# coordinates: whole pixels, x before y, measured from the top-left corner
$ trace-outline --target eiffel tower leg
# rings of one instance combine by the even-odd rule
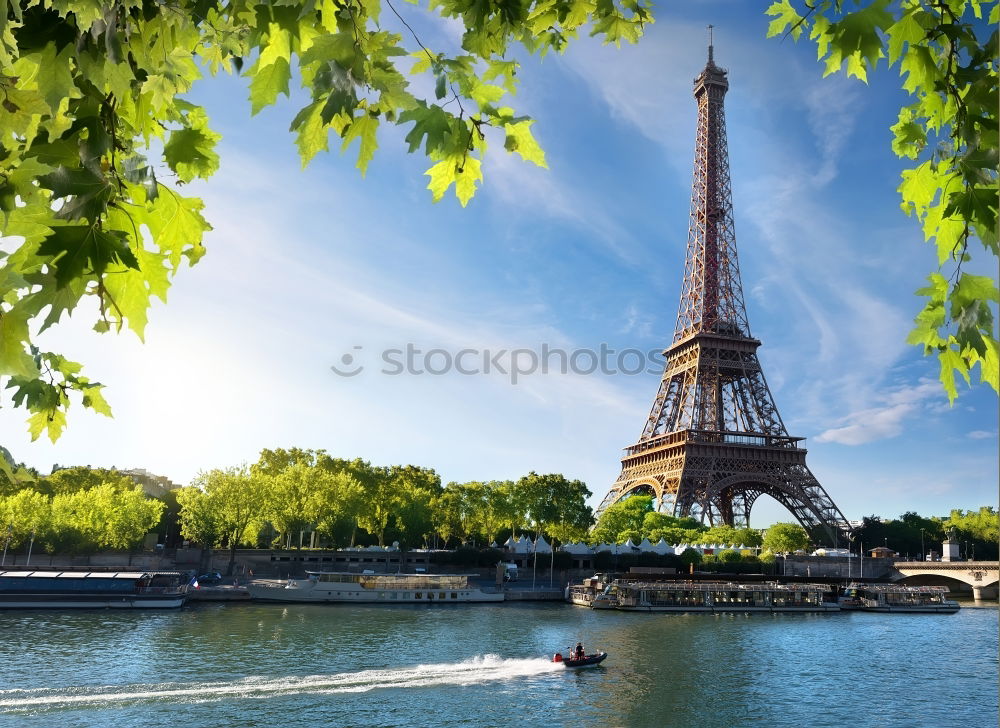
[[[754,489],[738,491],[731,496],[732,521],[732,525],[737,528],[748,528],[750,523],[750,513],[753,505],[761,491]]]
[[[851,529],[846,519],[805,465],[795,465],[788,474],[784,489],[767,488],[765,491],[788,509],[816,543],[823,537],[833,546],[841,546],[847,542]]]

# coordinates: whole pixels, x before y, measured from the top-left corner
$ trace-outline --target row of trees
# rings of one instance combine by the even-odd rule
[[[47,552],[75,553],[108,549],[130,549],[136,546],[144,536],[159,525],[166,506],[161,500],[148,498],[131,479],[114,471],[83,468],[70,468],[33,481],[22,481],[31,485],[7,492],[0,491],[0,534],[5,556],[8,550],[27,544]]]
[[[293,449],[263,450],[255,464],[201,473],[192,485],[171,491],[160,499],[147,497],[131,478],[117,471],[84,467],[64,468],[44,477],[20,467],[13,477],[0,477],[0,538],[7,549],[29,544],[44,551],[66,553],[135,548],[149,531],[158,530],[164,538],[173,530],[205,548],[229,547],[233,558],[238,545],[300,547],[308,533],[310,546],[340,546],[398,542],[402,547],[486,545],[525,531],[544,536],[552,544],[585,539],[590,545],[664,540],[670,543],[743,545],[781,554],[809,547],[809,536],[798,524],[780,523],[762,532],[725,526],[708,527],[691,518],[679,518],[654,512],[652,496],[635,496],[608,507],[595,527],[586,499],[591,494],[583,483],[557,474],[529,474],[518,480],[442,484],[435,470],[413,466],[376,466],[365,461],[333,458],[324,451]],[[992,506],[973,511],[953,510],[947,518],[928,518],[909,511],[897,519],[866,518],[854,534],[853,549],[886,545],[901,553],[927,553],[950,533],[964,545],[968,556],[997,559],[1000,516]]]
[[[923,517],[912,511],[904,513],[897,519],[883,519],[874,515],[864,518],[861,526],[854,533],[854,549],[859,551],[863,543],[866,549],[885,545],[902,554],[923,555],[933,550],[939,550],[941,542],[947,537],[952,537],[961,544],[966,558],[988,559],[997,560],[1000,550],[1000,515],[993,506],[986,506],[976,510],[953,509],[947,518]]]
[[[255,464],[201,473],[192,485],[177,491],[180,527],[184,537],[207,547],[228,546],[232,565],[238,545],[278,544],[287,547],[302,547],[304,535],[310,533],[310,545],[347,546],[359,542],[398,543],[405,548],[431,544],[434,539],[442,546],[478,541],[485,544],[521,529],[543,534],[556,542],[583,537],[594,521],[585,499],[591,494],[580,480],[569,480],[558,474],[529,474],[518,480],[442,484],[436,471],[415,466],[376,466],[365,461],[336,459],[321,450],[264,450]]]

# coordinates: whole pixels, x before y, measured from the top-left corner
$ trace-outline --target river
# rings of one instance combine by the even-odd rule
[[[750,725],[787,726],[994,726],[998,717],[998,610],[964,609],[955,615],[890,615],[865,613],[746,615],[616,613],[553,603],[411,607],[233,604],[201,604],[174,611],[0,612],[0,727],[145,728],[176,725],[186,728],[317,726],[656,726],[722,728]],[[604,666],[573,672],[549,662],[550,654],[580,640],[610,653]]]

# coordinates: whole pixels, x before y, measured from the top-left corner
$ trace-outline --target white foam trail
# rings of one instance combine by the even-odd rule
[[[259,698],[306,693],[330,694],[368,691],[383,688],[402,688],[450,685],[462,686],[529,677],[564,671],[564,666],[542,658],[526,659],[503,659],[496,655],[484,655],[460,662],[309,676],[291,676],[279,678],[249,677],[240,680],[224,682],[145,684],[114,686],[67,688],[14,689],[0,691],[0,712],[65,707],[73,705],[95,705],[162,700],[199,702],[233,697]]]

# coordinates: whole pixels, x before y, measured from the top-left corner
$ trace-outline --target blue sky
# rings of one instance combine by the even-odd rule
[[[950,409],[937,382],[937,363],[903,343],[919,304],[913,293],[936,263],[917,226],[900,212],[896,190],[901,163],[891,154],[888,129],[902,100],[895,71],[875,73],[870,86],[838,77],[823,79],[811,46],[767,39],[762,7],[719,1],[662,8],[640,45],[616,50],[585,38],[560,57],[525,60],[515,108],[532,116],[551,169],[540,170],[506,154],[496,139],[485,164],[485,185],[465,210],[452,197],[433,205],[425,188],[426,159],[405,153],[403,129],[380,130],[380,149],[363,180],[350,153],[321,155],[303,172],[288,128],[301,95],[250,118],[244,80],[227,77],[203,81],[190,98],[205,105],[221,135],[222,171],[198,187],[213,226],[205,260],[176,278],[168,305],[153,306],[145,345],[130,334],[97,336],[83,310],[42,339],[47,346],[85,363],[91,376],[107,384],[114,420],[73,409],[68,430],[57,445],[29,441],[19,409],[0,413],[0,437],[17,457],[47,472],[53,463],[146,468],[185,484],[198,470],[253,461],[262,447],[323,447],[334,455],[433,467],[448,481],[518,478],[530,470],[561,473],[588,483],[595,506],[618,475],[621,450],[641,433],[660,375],[532,374],[513,384],[503,374],[385,375],[380,356],[388,348],[490,349],[661,349],[671,340],[683,270],[696,113],[690,82],[705,64],[705,25],[715,24],[716,62],[730,70],[727,116],[737,238],[751,330],[763,343],[758,356],[790,434],[806,437],[811,469],[849,518],[977,507],[997,501],[997,399],[985,388],[968,389]],[[456,29],[407,5],[405,12],[431,48],[455,51]],[[751,517],[754,527],[791,518],[778,504],[763,497]],[[355,377],[339,377],[329,369],[347,353],[364,369]]]

